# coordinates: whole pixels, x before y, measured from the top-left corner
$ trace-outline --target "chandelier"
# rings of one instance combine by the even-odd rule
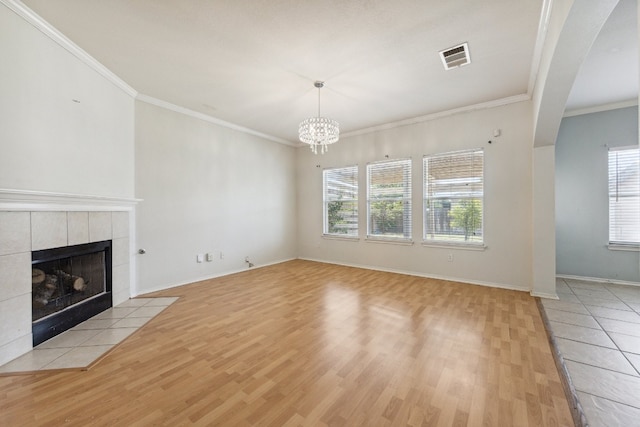
[[[320,89],[324,86],[324,82],[320,81],[316,81],[314,85],[318,90],[318,113],[317,117],[307,118],[300,123],[299,130],[299,138],[301,142],[309,144],[312,152],[317,155],[319,146],[321,149],[321,155],[328,151],[328,145],[332,144],[338,141],[339,137],[339,125],[336,121],[320,116]]]

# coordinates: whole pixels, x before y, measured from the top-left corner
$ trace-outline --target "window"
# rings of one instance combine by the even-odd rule
[[[324,216],[324,220],[323,233],[329,235],[358,236],[358,170],[357,166],[329,169],[323,170]]]
[[[423,237],[424,241],[450,243],[483,244],[483,149],[463,151],[446,153],[432,156],[425,156],[423,160],[424,183],[423,230]]]
[[[636,147],[610,149],[608,156],[609,228],[609,243],[626,244],[640,244],[640,179],[639,175],[640,161],[640,149]]]
[[[400,160],[367,164],[367,197],[368,237],[377,237],[410,240],[412,233],[411,196],[411,159]]]

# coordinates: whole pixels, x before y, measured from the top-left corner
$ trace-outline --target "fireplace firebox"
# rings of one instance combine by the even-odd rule
[[[111,240],[32,252],[32,318],[33,346],[37,345],[75,326],[112,306]]]

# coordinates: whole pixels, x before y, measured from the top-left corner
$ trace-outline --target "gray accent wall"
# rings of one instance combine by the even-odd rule
[[[608,250],[608,172],[607,153],[609,147],[626,146],[638,144],[638,107],[625,108],[564,118],[561,124],[556,145],[556,266],[558,274],[623,281],[640,282],[640,253],[636,252]]]

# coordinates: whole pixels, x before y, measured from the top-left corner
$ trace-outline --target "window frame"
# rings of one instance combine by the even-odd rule
[[[413,207],[412,196],[412,158],[403,158],[401,159],[388,160],[366,163],[366,212],[367,232],[366,237],[367,241],[378,242],[384,242],[402,244],[413,244],[413,215],[412,211]],[[372,202],[384,200],[389,201],[398,201],[402,202],[402,235],[386,234],[373,233],[372,214]],[[402,196],[398,197],[378,197],[373,200],[371,183],[372,171],[382,167],[387,167],[390,171],[394,164],[402,167],[403,174],[402,183]]]
[[[359,239],[359,203],[358,199],[359,193],[359,169],[357,164],[349,166],[326,168],[322,170],[323,192],[323,237],[337,238],[342,239]],[[353,203],[355,207],[355,233],[342,233],[330,232],[329,227],[329,216],[330,216],[328,208],[330,203],[336,200],[330,200],[327,183],[329,173],[337,171],[348,171],[351,170],[355,177],[353,183],[355,183],[355,189],[353,192],[356,198],[338,199],[338,200]]]
[[[640,146],[636,145],[611,147],[607,150],[607,206],[608,248],[614,250],[638,250],[640,247],[640,230],[636,230],[636,240],[619,238],[624,233],[618,234],[612,231],[617,224],[613,222],[612,207],[612,198],[615,197],[617,203],[620,197],[619,183],[620,175],[619,166],[616,160],[615,171],[612,172],[612,154],[614,153],[635,151],[635,156],[637,157],[638,167],[640,170]],[[635,186],[635,191],[629,197],[637,198],[640,203],[640,181]],[[636,220],[640,220],[640,205],[637,205]],[[634,225],[637,229],[640,228],[640,222]],[[636,180],[640,179],[637,175],[632,179]],[[621,205],[617,210],[624,208]],[[612,182],[612,177],[615,177],[614,182]],[[620,213],[625,214],[622,210]],[[619,215],[614,216],[619,218]]]
[[[422,218],[422,246],[456,246],[464,249],[477,250],[483,250],[486,248],[485,229],[485,200],[484,196],[485,178],[485,157],[483,148],[468,149],[432,154],[423,156]],[[480,196],[473,197],[473,192],[478,191],[477,187],[471,190],[469,194],[455,197],[450,196],[443,199],[443,197],[434,197],[429,195],[429,185],[434,185],[429,176],[429,163],[430,159],[447,158],[453,159],[465,155],[469,155],[473,156],[480,155],[481,159],[481,172],[479,176],[472,176],[469,178],[473,186],[480,185]],[[448,225],[451,220],[449,212],[456,208],[451,206],[451,199],[458,200],[479,200],[480,204],[479,208],[480,212],[480,225],[473,230],[480,230],[480,239],[467,240],[467,235],[463,241],[459,238],[443,237],[437,237],[435,231],[436,223],[435,218],[429,222],[431,207],[434,199],[448,200],[449,206],[445,213]],[[468,163],[462,166],[473,172],[478,166]],[[449,225],[447,232],[452,232]],[[444,236],[452,236],[452,234],[448,234]]]

